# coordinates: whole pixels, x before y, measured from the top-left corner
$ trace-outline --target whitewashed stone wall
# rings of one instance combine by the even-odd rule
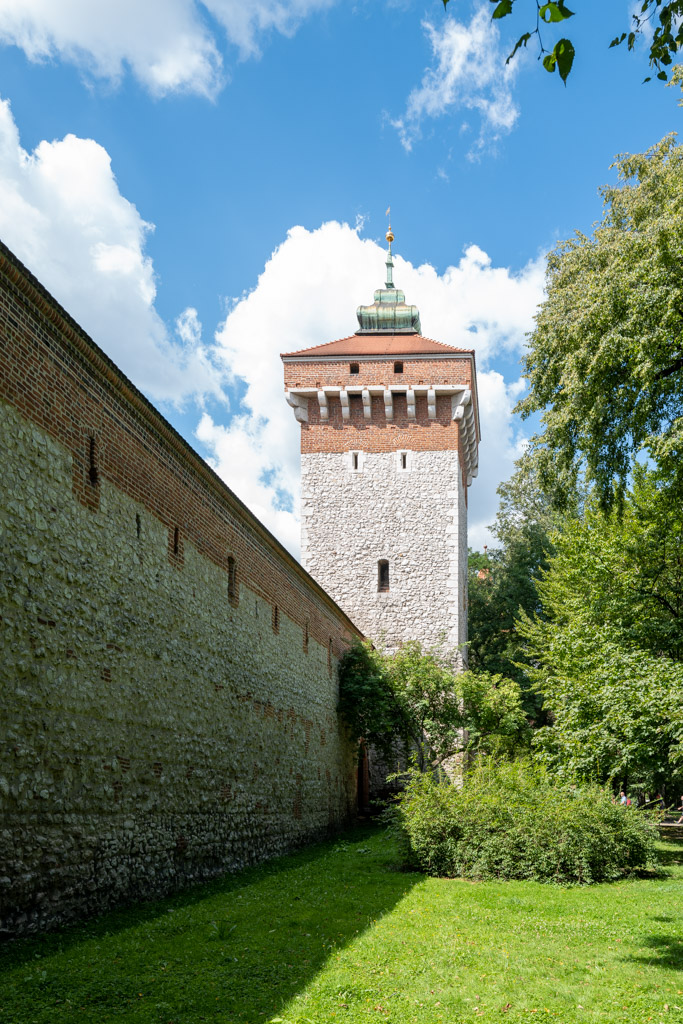
[[[96,515],[73,499],[71,453],[8,406],[0,402],[0,447],[3,453],[0,496],[0,935],[33,931],[101,910],[122,899],[143,898],[278,854],[344,824],[355,807],[356,754],[337,718],[338,681],[327,647],[311,638],[306,651],[301,627],[281,612],[279,634],[272,631],[272,606],[242,584],[238,608],[229,603],[227,574],[185,541],[183,570],[169,564],[167,527],[104,479]]]
[[[408,451],[406,469],[401,469],[401,452],[358,453],[358,470],[354,470],[353,452],[302,454],[302,563],[366,635],[375,640],[383,638],[387,648],[394,649],[404,641],[417,639],[427,647],[443,642],[452,650],[466,641],[467,519],[465,496],[457,452]],[[378,592],[378,560],[389,560],[390,592]]]

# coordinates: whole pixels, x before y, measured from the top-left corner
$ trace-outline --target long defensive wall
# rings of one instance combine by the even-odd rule
[[[338,721],[336,660],[357,629],[334,602],[270,534],[9,251],[0,244],[0,628],[0,933],[15,935],[51,927],[127,899],[146,898],[280,853],[342,825],[356,806],[356,754]]]

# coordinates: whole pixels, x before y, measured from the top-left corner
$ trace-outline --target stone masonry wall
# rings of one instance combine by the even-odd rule
[[[457,451],[406,451],[406,469],[402,469],[401,452],[376,452],[359,450],[357,471],[353,469],[352,452],[302,454],[302,563],[367,635],[376,640],[383,636],[388,647],[395,648],[404,640],[419,639],[425,647],[444,641],[452,649],[466,640],[466,504]],[[389,592],[378,592],[378,560],[389,561]]]
[[[3,451],[0,524],[0,933],[19,934],[55,925],[131,898],[145,898],[279,853],[342,825],[356,805],[356,757],[337,719],[336,660],[356,630],[348,618],[252,516],[5,248],[0,249],[0,442]]]

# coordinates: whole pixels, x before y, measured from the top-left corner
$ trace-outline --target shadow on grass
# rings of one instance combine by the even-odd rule
[[[642,943],[652,949],[652,955],[633,956],[626,958],[626,962],[647,966],[659,967],[676,971],[683,971],[683,941],[680,937],[665,935],[648,936]]]
[[[376,826],[362,826],[336,839],[223,879],[189,889],[162,901],[115,910],[91,922],[55,933],[10,944],[0,951],[0,1019],[19,1024],[53,1024],[54,1020],[84,1022],[123,1021],[156,1024],[193,1024],[200,1021],[249,1022],[269,1021],[310,982],[336,950],[348,945],[380,916],[390,911],[422,876],[397,872],[394,848]]]
[[[657,848],[657,856],[659,861],[662,866],[679,865],[683,865],[683,845],[670,842],[661,842]]]

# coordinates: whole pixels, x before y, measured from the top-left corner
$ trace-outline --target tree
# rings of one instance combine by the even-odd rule
[[[418,642],[407,642],[394,654],[383,653],[367,643],[353,645],[342,658],[339,669],[340,689],[339,709],[355,739],[363,739],[385,754],[392,753],[396,739],[406,742],[408,751],[415,755],[421,772],[442,765],[455,755],[471,750],[508,750],[524,740],[527,727],[518,685],[512,680],[488,673],[458,672],[453,669],[454,659],[440,649],[425,651]]]
[[[604,216],[591,237],[581,234],[558,245],[548,257],[547,297],[539,309],[524,365],[530,393],[517,406],[524,417],[542,411],[543,430],[531,441],[537,458],[542,488],[567,497],[573,494],[583,473],[594,482],[603,509],[622,504],[634,457],[645,450],[669,476],[670,483],[683,495],[683,152],[671,134],[645,153],[618,157],[619,185],[603,188]]]
[[[579,514],[567,519],[553,535],[553,548],[544,577],[536,585],[543,615],[521,616],[516,629],[528,648],[528,672],[541,696],[551,724],[535,734],[534,742],[541,757],[562,773],[600,781],[616,781],[649,790],[664,789],[683,769],[683,507],[655,471],[636,466],[632,490],[626,495],[622,516],[602,511],[596,496],[590,496]]]
[[[611,40],[610,47],[626,44],[629,51],[634,48],[637,37],[648,31],[652,32],[649,42],[649,64],[655,70],[657,79],[666,81],[668,76],[665,68],[672,64],[675,55],[683,46],[683,0],[641,0],[638,10],[632,14],[631,31],[623,31]],[[508,64],[521,47],[526,47],[530,40],[536,36],[543,66],[550,74],[556,70],[565,83],[573,65],[575,50],[570,38],[560,38],[549,52],[545,47],[542,34],[543,27],[552,24],[565,22],[574,15],[563,0],[553,0],[543,3],[536,0],[535,10],[529,1],[536,25],[521,34],[507,60]],[[512,14],[516,0],[490,0],[495,5],[492,15],[492,19],[501,19]],[[593,13],[593,18],[596,23],[599,15]],[[450,0],[443,0],[445,9]]]
[[[514,679],[521,687],[524,710],[531,719],[538,721],[541,713],[539,696],[530,689],[530,681],[524,666],[527,661],[524,641],[518,634],[516,622],[521,610],[528,615],[543,614],[537,587],[552,550],[550,532],[556,523],[550,499],[541,492],[533,460],[526,456],[518,461],[514,475],[498,488],[500,502],[495,524],[490,528],[502,546],[484,553],[470,552],[468,590],[469,665],[476,671],[485,671]]]
[[[625,645],[683,662],[683,506],[676,495],[662,485],[657,472],[636,465],[632,490],[626,496],[622,516],[604,513],[595,497],[588,500],[581,516],[566,519],[553,538],[554,550],[543,580],[538,583],[538,598],[545,618],[552,621],[554,627],[574,625],[618,630]]]
[[[537,674],[545,705],[552,717],[552,724],[537,731],[533,739],[537,757],[562,777],[609,783],[650,793],[667,792],[675,798],[683,781],[683,665],[625,644],[623,635],[613,628],[590,626],[575,620],[564,623],[521,622],[520,626],[541,664]]]

